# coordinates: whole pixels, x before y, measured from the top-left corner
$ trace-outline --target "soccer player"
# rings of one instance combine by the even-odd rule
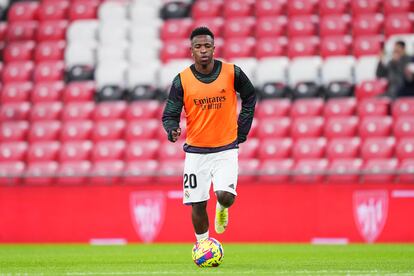
[[[185,157],[183,187],[183,203],[192,206],[192,221],[197,240],[209,238],[209,220],[206,208],[211,184],[217,197],[215,223],[215,232],[224,233],[228,223],[228,208],[235,202],[238,170],[238,150],[239,144],[245,142],[253,119],[256,101],[255,89],[249,79],[238,66],[214,59],[214,35],[207,27],[198,27],[193,30],[190,36],[191,47],[190,48],[194,63],[178,74],[173,81],[162,117],[163,125],[167,133],[169,141],[176,142],[181,134],[181,130],[179,126],[181,112],[184,106],[187,130],[186,142],[184,145]],[[242,106],[240,113],[237,119],[237,97],[236,90],[240,95]]]

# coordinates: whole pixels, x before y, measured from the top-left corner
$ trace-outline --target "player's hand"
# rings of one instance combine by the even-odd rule
[[[174,130],[171,130],[169,135],[168,138],[171,142],[176,142],[181,134],[181,130],[182,129],[178,128]]]

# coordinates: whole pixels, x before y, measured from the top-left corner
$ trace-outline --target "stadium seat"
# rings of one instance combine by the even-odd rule
[[[291,137],[294,139],[305,138],[318,137],[322,136],[323,132],[324,121],[323,117],[315,116],[308,116],[306,117],[299,117],[293,120],[291,128]]]
[[[0,185],[16,185],[21,183],[22,177],[25,171],[25,163],[20,161],[11,161],[9,162],[0,162]]]
[[[28,132],[29,130],[29,123],[26,121],[20,120],[18,121],[6,121],[0,122],[0,141],[4,142],[11,141],[26,141]]]
[[[130,161],[137,161],[156,160],[157,158],[158,152],[160,145],[160,141],[153,139],[141,139],[139,140],[135,140],[128,143],[125,153],[125,160]]]
[[[223,6],[223,1],[195,1],[193,5],[192,6],[191,14],[193,19],[196,20],[202,18],[207,18],[220,17],[222,16]],[[202,25],[197,25],[200,26]]]
[[[89,161],[84,160],[82,161],[72,161],[62,162],[59,164],[59,168],[57,173],[58,175],[57,183],[60,185],[80,185],[89,183],[88,179],[92,166]]]
[[[225,21],[223,17],[218,16],[216,17],[201,17],[194,20],[193,24],[193,28],[200,26],[205,26],[209,28],[213,33],[215,37],[216,38],[223,37],[223,33],[224,25]],[[215,1],[198,1],[195,3],[215,3]],[[196,5],[198,4],[194,4],[194,6]],[[210,11],[213,12],[215,11]]]
[[[276,17],[261,17],[257,19],[255,27],[255,34],[256,38],[260,39],[261,38],[275,38],[278,36],[286,36],[287,34],[286,30],[287,28],[287,18],[284,16],[280,16]]]
[[[40,21],[44,21],[57,20],[67,19],[68,12],[69,8],[69,2],[68,2],[64,0],[57,0],[55,1],[45,1],[41,2],[41,3],[38,10],[38,17]]]
[[[1,90],[1,104],[20,102],[24,102],[29,100],[30,95],[33,88],[33,83],[29,81],[25,82],[15,82],[5,83]]]
[[[45,41],[38,43],[35,51],[34,58],[35,61],[38,62],[46,61],[55,60],[55,61],[64,59],[64,52],[66,44],[67,43],[63,40],[59,40],[55,41]]]
[[[353,94],[353,90],[354,78],[353,79],[354,71],[355,59],[351,56],[338,56],[334,57],[330,57],[326,58],[322,66],[322,82],[324,86],[325,90],[325,94],[327,98],[336,97],[348,97]],[[342,48],[346,49],[347,47]]]
[[[37,63],[33,73],[33,80],[36,82],[52,81],[56,81],[63,80],[64,78],[64,62],[62,61],[43,61],[38,63]]]
[[[4,50],[4,54],[3,59],[5,63],[19,61],[29,61],[33,59],[35,47],[36,45],[34,41],[15,41],[13,42],[9,42],[6,46]]]
[[[62,143],[59,153],[59,161],[62,163],[68,162],[81,161],[90,160],[92,152],[93,146],[92,142],[88,140],[79,140],[77,141],[67,141]]]
[[[410,159],[414,159],[414,137],[402,137],[404,138],[400,138],[396,146],[396,156],[399,160]]]
[[[153,183],[158,172],[159,172],[158,168],[159,164],[157,160],[139,160],[135,161],[126,162],[125,167],[124,174],[123,183],[132,185]]]
[[[59,120],[48,120],[44,121],[36,121],[31,123],[31,126],[28,135],[28,139],[30,142],[45,141],[49,141],[58,140],[60,136],[61,126],[61,121]]]
[[[163,4],[162,5],[160,12],[160,17],[165,20],[177,18],[188,18],[191,12],[191,3],[193,2],[187,1],[168,1]]]
[[[223,36],[225,39],[234,38],[246,38],[252,36],[254,36],[255,26],[257,23],[255,18],[253,17],[237,17],[235,18],[227,19],[223,31]]]
[[[287,117],[266,117],[268,118],[264,118],[260,119],[257,132],[257,137],[261,138],[262,139],[268,138],[285,137],[289,136],[291,123],[291,119]]]
[[[367,116],[363,118],[362,118],[359,125],[359,135],[364,139],[370,137],[383,137],[390,136],[392,132],[391,133],[393,122],[392,117],[388,116]]]
[[[10,42],[13,41],[25,41],[32,40],[32,41],[36,40],[36,35],[38,26],[38,22],[33,20],[29,20],[31,21],[23,21],[9,22],[7,26],[6,39],[6,40]]]
[[[236,58],[244,58],[253,57],[254,55],[255,49],[255,45],[256,43],[254,38],[252,37],[246,37],[244,38],[231,38],[226,40],[226,46],[223,50],[223,56],[226,60],[230,60]]]
[[[164,41],[183,38],[184,39],[188,39],[190,35],[192,26],[192,20],[188,18],[185,18],[181,19],[171,19],[164,21],[164,23],[160,31],[160,38]]]
[[[93,101],[95,92],[95,83],[92,81],[75,81],[67,84],[63,92],[62,98],[63,102],[67,103],[72,102],[88,102]]]
[[[146,101],[138,101],[132,102],[128,105],[125,116],[126,120],[130,121],[132,120],[149,119],[154,118],[158,119],[157,115],[161,107],[159,102],[154,100],[148,100]]]
[[[315,116],[321,116],[323,112],[324,106],[324,100],[320,98],[313,98],[311,99],[298,99],[293,102],[291,106],[290,112],[290,116],[293,118]]]
[[[35,83],[31,96],[31,100],[33,103],[46,102],[51,102],[60,101],[65,85],[63,81],[57,80],[55,81],[44,81],[36,83]]]
[[[325,137],[329,138],[352,137],[357,135],[358,125],[358,117],[354,116],[342,116],[340,117],[332,117],[326,120],[326,123],[324,129],[324,133]]]
[[[73,21],[77,20],[86,19],[93,19],[97,18],[97,11],[100,1],[96,0],[80,0],[73,2],[69,7],[68,16],[69,20]]]
[[[372,97],[379,96],[383,95],[386,91],[388,84],[387,80],[385,79],[376,79],[378,80],[374,80],[368,81],[370,80],[363,81],[356,86],[355,93],[356,98],[359,100]]]
[[[245,159],[239,160],[239,169],[238,182],[241,183],[250,183],[256,180],[260,163],[258,159],[251,158],[249,159]]]
[[[289,16],[301,15],[316,14],[318,11],[318,7],[319,1],[311,0],[292,0],[290,1],[286,1],[288,2],[287,7]]]
[[[394,118],[396,118],[402,116],[414,116],[414,98],[410,97],[400,97],[402,98],[397,98],[392,104],[392,114]]]
[[[293,89],[293,95],[295,98],[306,97],[313,97],[317,96],[319,92],[320,78],[320,69],[322,62],[321,58],[318,56],[313,56],[311,57],[299,57],[292,60],[289,64],[288,70],[289,80],[289,84]]]
[[[349,56],[350,54],[350,47],[352,42],[352,38],[349,36],[326,36],[322,38],[320,46],[320,52],[321,56],[325,58],[330,57],[345,56]]]
[[[85,66],[93,66],[97,63],[96,58],[96,45],[89,45],[85,43],[75,42],[70,42],[66,47],[64,55],[65,59],[66,68],[70,69],[71,68],[82,65]]]
[[[393,133],[396,137],[397,138],[410,137],[414,137],[414,118],[410,116],[401,116],[395,120],[393,127]]]
[[[351,0],[352,12],[352,13],[356,15],[363,14],[371,14],[376,13],[381,11],[383,0]]]
[[[385,159],[387,158],[382,158],[378,159],[370,159],[365,162],[362,169],[364,170],[363,181],[366,183],[392,183],[396,177],[398,165],[398,160],[393,158]]]
[[[157,131],[159,128],[163,130],[163,128],[159,126],[159,121],[155,119],[152,119],[148,118],[150,119],[133,120],[129,121],[126,128],[125,139],[129,141],[132,141],[146,139],[152,139],[156,138],[158,134]]]
[[[243,146],[239,148],[239,152],[238,156],[239,160],[248,160],[246,159],[256,158],[259,147],[259,139],[255,138],[249,138],[244,144],[243,142]],[[249,135],[250,137],[250,132]]]
[[[335,36],[348,35],[350,32],[350,23],[351,19],[349,15],[341,14],[343,15],[327,15],[322,17],[320,22],[320,26],[319,33],[321,37],[331,36]]]
[[[0,122],[3,121],[13,121],[28,120],[31,106],[29,102],[11,102],[9,103],[2,103],[0,106]]]
[[[352,23],[352,25],[353,35],[357,37],[359,36],[368,35],[378,35],[382,33],[383,29],[384,20],[384,16],[379,13],[375,13],[377,14],[361,14],[353,18]]]
[[[4,84],[6,84],[10,82],[18,82],[31,81],[34,69],[34,63],[31,61],[12,61],[14,62],[10,62],[5,65],[2,74],[2,80]]]
[[[276,58],[285,58],[287,52],[287,48],[288,40],[284,37],[278,37],[270,38],[272,37],[269,37],[265,38],[260,38],[257,42],[256,47],[256,51],[255,55],[257,59]]]
[[[362,167],[363,163],[361,159],[355,158],[341,158],[339,159],[335,159],[330,162],[328,166],[328,170],[329,174],[327,176],[327,181],[331,183],[358,183],[360,176],[360,171]]]
[[[319,1],[319,13],[321,16],[338,15],[342,15],[346,14],[350,12],[350,0],[342,0],[338,1],[334,0],[323,0]]]
[[[95,103],[93,102],[71,102],[65,104],[62,114],[62,119],[63,121],[74,120],[83,120],[92,119],[92,117],[95,107]]]
[[[92,155],[91,159],[94,161],[100,161],[107,160],[105,161],[116,160],[124,160],[125,151],[126,147],[126,144],[124,140],[110,140],[106,141],[100,141],[95,143],[92,151]]]
[[[333,160],[346,158],[355,158],[359,157],[361,144],[361,141],[359,137],[352,137],[354,138],[346,137],[339,138],[333,138],[329,139],[326,150],[326,156],[329,160]]]
[[[98,90],[102,89],[109,86],[119,87],[119,88],[123,89],[126,83],[126,77],[127,63],[123,59],[119,61],[104,61],[97,65],[95,73],[95,78]]]
[[[94,129],[93,127],[92,134],[92,138],[94,141],[105,140],[112,140],[123,139],[124,135],[125,127],[125,121],[122,119],[113,119],[111,120],[103,120],[95,122]]]
[[[256,114],[257,118],[261,120],[261,119],[270,118],[276,119],[274,118],[280,117],[289,116],[289,113],[291,105],[291,101],[288,99],[266,99],[268,100],[264,100],[260,101],[260,108],[256,108]]]
[[[58,169],[58,163],[55,161],[41,161],[37,162],[31,162],[27,164],[26,177],[23,182],[27,185],[49,185],[54,184],[56,180],[56,176]]]
[[[8,11],[7,18],[9,22],[37,20],[38,18],[39,2],[32,1],[29,1],[25,2],[13,2],[10,6]]]
[[[258,182],[262,183],[273,183],[271,184],[280,183],[285,183],[289,181],[292,171],[294,163],[292,159],[270,159],[268,160],[264,160],[260,163],[259,168]]]
[[[158,156],[159,160],[184,160],[185,154],[183,150],[182,145],[181,143],[171,143],[170,141],[164,140],[161,144],[158,151]]]
[[[28,150],[28,146],[27,142],[21,141],[15,141],[11,142],[4,142],[0,143],[0,163],[4,162],[15,161],[26,161],[26,158]]]
[[[98,161],[93,163],[90,171],[91,175],[90,179],[88,179],[90,184],[97,185],[107,185],[121,183],[122,178],[125,166],[124,162],[120,160],[112,161]]]
[[[128,16],[127,10],[127,6],[125,2],[108,1],[100,4],[98,8],[98,18],[102,23],[102,21],[109,22],[120,21],[126,19]]]
[[[166,160],[160,159],[160,161],[157,173],[156,178],[157,183],[164,184],[169,184],[173,183],[175,184],[179,183],[183,183],[183,178],[184,160],[179,159],[173,160]]]
[[[291,138],[287,137],[282,138],[261,138],[260,143],[258,150],[258,158],[263,161],[279,159],[285,159],[291,157],[292,148],[293,144]]]
[[[170,40],[164,42],[164,46],[160,51],[160,58],[163,63],[165,63],[173,59],[178,59],[189,58],[191,57],[191,53],[189,49],[190,45],[188,38],[182,38],[180,39],[168,39]]]
[[[95,121],[105,120],[116,119],[122,119],[124,118],[127,107],[127,103],[124,101],[113,101],[111,102],[106,102],[100,103],[95,106],[93,117]]]
[[[372,81],[376,79],[376,70],[379,60],[378,56],[361,56],[356,60],[355,67],[355,81],[358,85],[359,84],[363,81]]]
[[[73,43],[79,42],[88,45],[96,45],[98,37],[99,20],[93,19],[85,19],[83,20],[78,20],[71,22],[67,30],[67,41],[69,45]],[[71,6],[76,5],[73,2]]]
[[[127,73],[127,83],[128,89],[126,95],[127,100],[132,101],[150,100],[157,97],[156,83],[158,82],[158,72],[161,66],[158,62],[147,61],[152,63],[150,66],[146,66],[136,65],[129,66]],[[186,51],[189,52],[188,47],[186,47]]]
[[[159,89],[167,94],[167,92],[169,89],[175,76],[176,76],[178,72],[180,72],[188,66],[192,64],[192,60],[190,59],[181,59],[177,60],[173,60],[169,62],[160,68],[159,77],[158,87]]]
[[[328,160],[321,158],[315,159],[301,159],[295,162],[293,169],[294,173],[292,180],[296,183],[319,183],[323,181],[325,177],[325,173],[327,169],[328,165]]]
[[[326,138],[322,137],[318,137],[320,138],[300,138],[296,140],[293,146],[292,151],[292,158],[296,160],[316,158],[321,158],[325,156],[326,146],[327,142]]]
[[[30,144],[27,154],[27,162],[31,163],[32,162],[53,161],[57,160],[59,154],[60,148],[60,143],[57,141],[48,141],[46,142],[35,142]]]
[[[101,46],[114,46],[122,48],[128,44],[129,33],[130,27],[130,22],[125,19],[124,20],[114,21],[102,21],[101,19],[98,29],[98,36],[99,42]]]
[[[287,14],[287,0],[275,0],[277,1],[271,0],[259,0],[255,1],[255,13],[258,18],[262,17],[271,16],[277,16]]]
[[[391,99],[387,97],[376,97],[374,98],[365,98],[358,102],[357,113],[359,117],[369,116],[386,115],[390,115]]]
[[[323,114],[325,118],[341,116],[351,116],[356,114],[357,102],[355,98],[356,97],[344,97],[342,98],[332,98],[326,101],[324,105],[324,109]]]
[[[385,14],[393,14],[404,13],[408,13],[413,11],[412,5],[412,1],[408,0],[394,0],[392,1],[384,1],[384,10]]]
[[[362,142],[361,149],[361,157],[366,160],[370,159],[385,158],[390,158],[394,156],[396,142],[394,137],[370,137],[372,138],[367,138]]]
[[[386,17],[385,24],[384,32],[387,37],[392,35],[399,34],[406,34],[413,33],[413,23],[411,19],[411,15],[408,13],[401,13],[397,14],[390,14]]]
[[[47,120],[60,120],[61,113],[63,108],[63,104],[62,103],[58,101],[59,102],[40,102],[33,105],[30,112],[30,120],[32,121]]]
[[[313,15],[301,15],[297,16],[290,16],[287,25],[287,33],[290,38],[297,37],[302,37],[313,36],[317,35],[318,31],[318,17]]]
[[[400,162],[398,169],[399,173],[398,180],[399,183],[414,183],[414,159],[405,159]]]
[[[233,18],[251,16],[255,15],[254,14],[254,2],[252,1],[238,0],[231,0],[229,1],[224,1],[223,10],[223,17],[227,19],[227,20]]]
[[[37,31],[37,35],[36,37],[38,41],[54,41],[65,40],[66,36],[66,30],[69,24],[67,20],[52,20],[50,21],[41,21],[39,24]]]
[[[76,119],[78,120],[69,121],[65,121],[63,124],[61,134],[61,140],[64,141],[69,141],[90,140],[93,126],[93,121],[88,120]]]
[[[362,56],[378,56],[381,51],[383,39],[381,35],[369,35],[365,36],[360,35],[362,36],[355,37],[353,41],[353,52],[354,56],[358,58]]]

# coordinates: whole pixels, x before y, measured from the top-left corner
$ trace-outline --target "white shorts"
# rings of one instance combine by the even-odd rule
[[[183,203],[186,204],[205,201],[210,198],[210,188],[212,182],[214,191],[226,191],[231,193],[237,195],[236,191],[238,174],[238,149],[232,149],[219,152],[204,154],[190,153],[186,153],[184,169],[183,190],[184,190]]]

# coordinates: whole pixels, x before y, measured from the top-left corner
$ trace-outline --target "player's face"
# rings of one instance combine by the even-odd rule
[[[212,37],[208,35],[200,35],[194,37],[191,42],[191,49],[192,55],[196,64],[201,64],[199,65],[205,66],[211,63],[213,59],[214,51],[215,47],[214,46],[214,41]]]

